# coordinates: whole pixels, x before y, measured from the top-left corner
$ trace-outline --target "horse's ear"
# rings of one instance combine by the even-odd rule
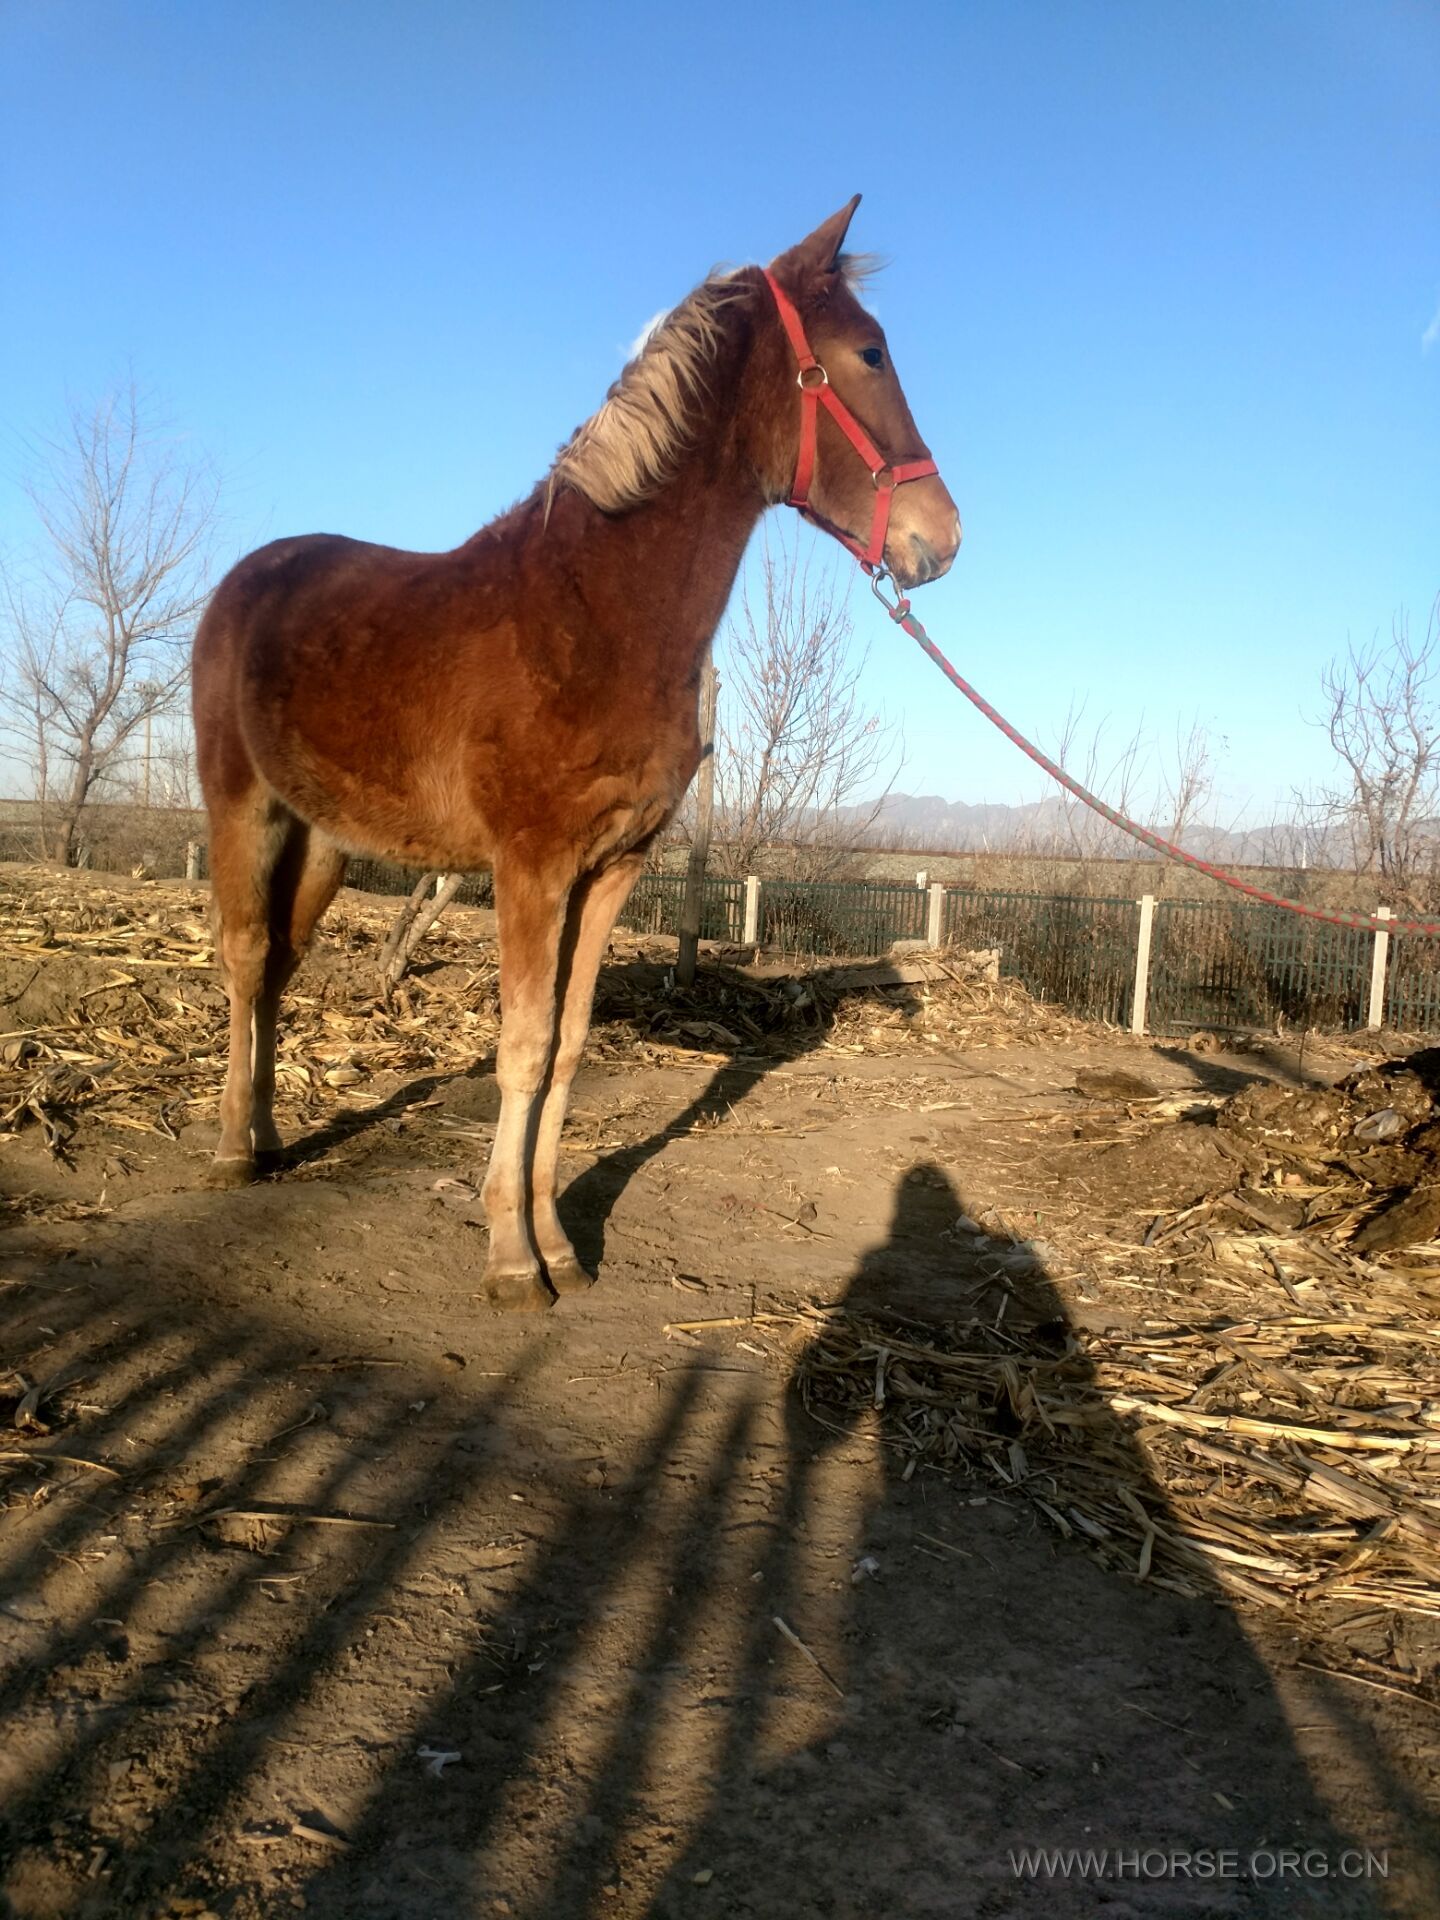
[[[787,270],[798,277],[812,273],[830,273],[836,271],[849,226],[862,195],[856,193],[846,205],[824,222],[804,240],[781,255],[773,264],[774,269]]]

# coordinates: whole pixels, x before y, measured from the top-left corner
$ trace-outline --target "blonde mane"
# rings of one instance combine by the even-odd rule
[[[656,324],[638,353],[629,361],[598,411],[579,428],[558,455],[550,474],[549,495],[565,484],[581,492],[603,511],[620,512],[648,498],[673,475],[678,458],[692,441],[697,428],[696,405],[707,393],[707,378],[720,338],[722,313],[745,290],[730,275],[713,274]]]
[[[627,363],[598,411],[576,431],[554,461],[546,489],[547,509],[559,487],[571,486],[605,512],[623,512],[650,497],[671,478],[680,456],[693,441],[697,426],[697,403],[708,395],[708,377],[721,336],[724,311],[747,291],[737,274],[715,271],[653,328],[636,355]],[[847,284],[858,290],[883,264],[873,255],[843,254],[836,263]]]

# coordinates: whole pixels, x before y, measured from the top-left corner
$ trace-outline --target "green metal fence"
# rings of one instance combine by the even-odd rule
[[[1408,935],[1390,938],[1383,1016],[1385,1025],[1404,1031],[1424,1033],[1440,1031],[1440,941]]]
[[[1163,901],[1154,904],[1148,980],[1147,1027],[1156,1034],[1208,1027],[1241,1031],[1271,1028],[1278,1022],[1335,1029],[1361,1027],[1368,1016],[1375,947],[1372,933],[1314,922],[1259,903]],[[999,948],[1001,974],[1019,981],[1033,994],[1084,1017],[1126,1025],[1131,1018],[1140,920],[1140,904],[1134,900],[950,887],[944,897],[942,943],[968,949]],[[925,889],[901,883],[771,881],[759,883],[757,943],[792,957],[879,956],[900,942],[927,939],[930,900]],[[1440,940],[1391,936],[1383,1000],[1384,1026],[1411,1033],[1440,1033]],[[638,882],[619,924],[640,933],[676,935],[686,881],[678,874],[648,874]],[[708,940],[740,944],[745,932],[746,882],[712,877],[703,885],[701,935]],[[349,864],[348,885],[380,894],[405,895],[414,887],[417,871],[389,862],[355,859]],[[493,904],[491,875],[470,876],[458,897],[468,904]],[[208,877],[208,848],[201,844],[201,877]]]
[[[360,891],[389,896],[409,896],[424,871],[398,863],[365,857],[352,857],[347,864],[345,885]],[[454,898],[461,904],[475,906],[494,906],[493,877],[487,870],[466,877]]]
[[[425,870],[395,862],[353,855],[347,860],[345,885],[351,889],[381,896],[400,898],[410,895]],[[494,905],[493,877],[487,870],[467,875],[455,897],[459,904],[486,907]],[[208,843],[200,843],[197,878],[207,881],[210,876]]]
[[[637,883],[618,921],[621,926],[641,934],[678,934],[686,877],[672,874],[644,874]],[[702,892],[700,938],[739,943],[744,931],[744,882],[707,876]]]
[[[1134,981],[1140,905],[1134,900],[1031,893],[951,889],[946,896],[944,926],[945,944],[971,949],[999,948],[1001,976],[1017,979],[1036,998],[1059,1004],[1080,1016],[1120,1024],[1129,1020]]]
[[[1160,901],[1155,905],[1149,976],[1148,1028],[1157,1033],[1203,1026],[1240,1030],[1274,1027],[1281,1018],[1295,1025],[1350,1029],[1365,1024],[1374,940],[1367,932],[1327,925],[1255,903]]]
[[[759,909],[759,943],[790,955],[871,957],[885,954],[897,941],[926,939],[927,893],[913,885],[767,880],[761,883]]]

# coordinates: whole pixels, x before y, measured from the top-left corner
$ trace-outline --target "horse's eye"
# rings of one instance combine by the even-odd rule
[[[884,355],[882,349],[874,345],[860,350],[860,356],[868,367],[878,370],[884,366]]]

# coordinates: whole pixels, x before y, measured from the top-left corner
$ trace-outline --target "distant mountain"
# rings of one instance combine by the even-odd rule
[[[1098,836],[1106,836],[1106,853],[1123,852],[1128,844],[1139,858],[1147,857],[1145,847],[1123,835],[1115,847],[1107,844],[1116,832],[1075,801],[1071,810],[1058,797],[1023,805],[947,801],[938,796],[890,794],[864,836],[872,845],[900,845],[930,852],[1013,852],[1068,853],[1076,851],[1070,827],[1083,836],[1081,850],[1094,850]],[[1267,829],[1229,830],[1200,823],[1185,829],[1184,850],[1209,861],[1245,864],[1299,861],[1308,838],[1301,827],[1283,822]],[[870,820],[871,808],[860,806],[841,811],[858,826]],[[1309,838],[1309,862],[1324,862],[1324,848]]]

